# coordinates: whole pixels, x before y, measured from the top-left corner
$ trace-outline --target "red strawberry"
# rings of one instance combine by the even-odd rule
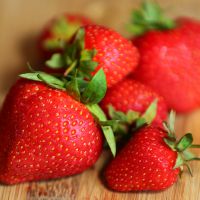
[[[164,124],[165,130],[158,128],[154,126],[147,126],[141,129],[137,132],[133,134],[130,140],[118,154],[108,165],[105,171],[105,176],[107,183],[108,187],[114,190],[121,191],[157,191],[165,189],[169,187],[176,182],[179,172],[183,172],[183,166],[186,165],[190,173],[192,173],[187,161],[200,160],[187,149],[191,147],[194,148],[200,148],[200,145],[192,145],[193,139],[192,134],[188,133],[183,136],[178,142],[175,135],[174,128],[175,115],[172,111],[169,116],[169,122]]]
[[[162,16],[160,21],[154,21],[147,23],[146,27],[143,31],[141,36],[137,37],[133,42],[138,48],[141,55],[140,64],[135,73],[134,78],[148,85],[165,98],[169,107],[179,112],[188,112],[200,107],[200,87],[199,89],[200,81],[199,77],[200,75],[200,67],[199,69],[200,61],[200,41],[199,37],[200,27],[200,22],[192,19],[186,18],[179,19],[171,24],[170,26],[165,26],[166,20],[162,19]],[[142,27],[142,26],[138,20],[137,25]],[[146,19],[143,17],[142,21]]]
[[[124,78],[128,74],[135,69],[138,63],[139,55],[137,49],[131,44],[132,43],[121,36],[121,35],[114,31],[110,29],[101,26],[93,25],[89,25],[84,27],[85,33],[85,49],[96,49],[97,53],[94,58],[94,61],[98,62],[99,64],[96,69],[96,71],[101,68],[103,69],[106,75],[108,87],[112,86]]]
[[[88,24],[92,24],[92,22],[87,18],[83,16],[79,15],[74,15],[65,13],[57,18],[55,18],[48,23],[43,29],[39,39],[39,48],[42,54],[45,58],[49,58],[52,54],[60,50],[59,40],[63,40],[68,42],[69,40],[79,27]]]
[[[179,169],[173,169],[176,161],[177,156],[176,152],[171,150],[164,142],[163,138],[167,137],[167,134],[163,130],[150,126],[142,129],[138,132],[134,134],[130,141],[128,143],[119,153],[116,158],[111,161],[107,167],[105,172],[105,176],[107,183],[108,187],[114,190],[121,191],[149,191],[147,190],[155,191],[164,189],[170,186],[176,182],[179,173]]]
[[[7,96],[0,115],[0,138],[1,142],[0,149],[0,181],[9,184],[13,184],[28,181],[57,178],[80,173],[95,163],[101,153],[103,140],[101,131],[94,119],[92,115],[86,107],[86,106],[70,97],[67,92],[51,88],[39,82],[22,79],[18,81],[12,88]]]
[[[102,26],[94,25],[86,25],[79,29],[79,30],[73,37],[71,44],[66,45],[65,50],[63,54],[54,54],[51,58],[46,64],[50,63],[49,67],[56,68],[66,68],[65,76],[68,74],[68,70],[72,70],[76,65],[81,70],[85,72],[90,72],[94,75],[98,70],[102,68],[106,74],[107,84],[108,87],[111,87],[118,82],[135,69],[138,63],[139,55],[137,49],[126,39],[116,32],[108,28]],[[74,51],[68,50],[72,48],[76,49]]]
[[[166,104],[163,98],[147,86],[137,81],[133,80],[129,78],[126,78],[117,84],[113,87],[107,90],[106,96],[104,98],[100,104],[103,110],[108,114],[108,106],[110,105],[114,107],[117,111],[120,111],[126,113],[130,110],[136,111],[141,113],[142,114],[145,112],[152,102],[156,99],[158,100],[157,107],[157,112],[155,117],[153,123],[160,126],[162,123],[167,117],[167,109]]]

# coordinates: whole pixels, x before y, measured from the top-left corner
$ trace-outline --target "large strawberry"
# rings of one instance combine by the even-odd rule
[[[72,43],[65,46],[64,54],[57,54],[53,55],[49,62],[47,63],[50,68],[56,69],[63,68],[67,68],[67,72],[72,69],[77,65],[84,71],[92,70],[93,74],[101,68],[105,71],[108,87],[112,86],[124,78],[124,77],[135,69],[138,63],[139,55],[137,49],[129,41],[113,30],[102,26],[94,25],[88,25],[82,27],[77,33],[77,34],[73,36]],[[71,50],[71,46],[76,49],[76,51],[69,51],[68,49],[69,45]],[[99,65],[93,65],[94,60]],[[77,40],[79,41],[79,45],[77,44]],[[90,54],[86,53],[90,50]],[[95,72],[93,71],[96,66]],[[80,66],[80,61],[82,63]],[[77,45],[79,48],[77,49]]]
[[[157,92],[165,98],[168,106],[179,112],[186,112],[191,111],[200,106],[200,90],[199,86],[200,82],[199,75],[200,77],[200,67],[199,69],[200,61],[200,41],[199,37],[200,27],[200,23],[195,20],[187,18],[182,18],[174,21],[164,18],[158,6],[153,4],[144,4],[142,11],[136,11],[133,15],[133,31],[140,35],[133,40],[133,43],[137,46],[141,55],[140,63],[133,77],[152,87]]]
[[[61,40],[68,42],[72,36],[78,29],[81,26],[93,23],[87,18],[83,16],[79,15],[75,15],[64,13],[64,14],[52,20],[45,26],[40,35],[38,43],[40,52],[45,58],[49,58],[52,54],[60,50],[60,44]]]
[[[107,91],[106,95],[100,104],[103,110],[109,115],[109,105],[113,107],[116,111],[120,111],[124,113],[127,113],[131,111],[138,112],[138,115],[142,115],[155,100],[157,100],[157,104],[156,115],[155,113],[151,113],[152,117],[154,118],[153,120],[153,124],[156,125],[162,125],[162,122],[166,119],[167,115],[167,107],[165,102],[163,98],[147,86],[143,84],[128,77],[123,80]]]
[[[99,156],[102,149],[102,134],[92,115],[86,107],[69,96],[66,92],[52,89],[41,83],[25,80],[19,80],[10,91],[5,101],[0,117],[0,137],[1,141],[0,150],[0,181],[6,183],[12,184],[27,181],[54,178],[80,173],[95,163]]]
[[[172,125],[166,127],[168,133],[162,129],[152,126],[148,126],[143,128],[134,134],[128,143],[108,165],[105,171],[105,177],[108,187],[114,190],[121,191],[157,191],[165,189],[169,187],[177,181],[178,175],[182,170],[183,165],[186,165],[190,171],[187,161],[198,159],[186,149],[189,147],[193,147],[192,144],[193,139],[191,134],[187,134],[177,141],[174,135],[174,129]]]

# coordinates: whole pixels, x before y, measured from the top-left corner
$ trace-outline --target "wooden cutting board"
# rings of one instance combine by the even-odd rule
[[[25,69],[27,60],[34,65],[39,65],[37,58],[37,53],[35,47],[37,36],[41,28],[48,19],[55,15],[66,11],[72,13],[81,13],[91,18],[98,23],[107,25],[117,30],[126,36],[127,34],[124,28],[128,20],[131,9],[137,7],[140,1],[126,0],[92,0],[75,0],[71,1],[67,0],[36,0],[32,1],[22,0],[0,0],[0,25],[1,29],[0,34],[0,103],[1,103],[10,86],[16,78],[17,74]],[[101,172],[109,153],[104,152],[95,166],[80,175],[75,176],[58,180],[42,182],[21,184],[13,186],[6,186],[0,185],[0,200],[137,200],[200,200],[200,162],[193,162],[192,165],[194,177],[190,177],[189,173],[185,173],[181,179],[174,185],[166,191],[155,193],[118,193],[110,191],[104,186],[101,180]],[[165,8],[170,16],[186,15],[198,17],[200,8],[200,1],[196,0],[169,0],[164,2],[160,0],[160,4]],[[176,124],[176,128],[179,135],[185,132],[193,132],[195,143],[200,143],[200,111],[197,111],[184,116],[179,116]],[[200,150],[195,152],[200,156]]]

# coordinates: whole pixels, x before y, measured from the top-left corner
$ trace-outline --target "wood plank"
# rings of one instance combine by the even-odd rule
[[[140,1],[124,0],[123,1],[117,0],[98,0],[94,1],[90,0],[75,0],[71,1],[67,0],[36,0],[32,1],[20,0],[0,0],[0,26],[1,24],[0,41],[1,46],[0,51],[0,103],[1,103],[8,89],[15,79],[17,74],[21,71],[25,69],[26,62],[29,61],[34,64],[37,65],[36,39],[41,28],[48,19],[57,14],[65,11],[73,13],[81,13],[91,18],[98,23],[108,25],[125,35],[129,35],[124,30],[124,25],[128,22],[129,14],[132,8],[137,7]],[[199,188],[200,190],[200,163],[192,163],[194,177],[190,177],[189,173],[185,173],[182,178],[173,186],[166,191],[155,193],[118,193],[110,191],[103,185],[99,174],[104,166],[106,158],[108,158],[108,155],[105,151],[95,166],[81,174],[71,177],[58,180],[33,183],[28,183],[11,186],[0,186],[0,200],[59,200],[117,200],[168,200],[196,200],[200,199]],[[196,0],[174,0],[160,1],[161,5],[166,8],[170,16],[177,16],[183,14],[191,16],[200,17],[199,14],[200,1]],[[200,143],[200,110],[190,114],[178,117],[177,126],[177,130],[180,135],[186,131],[193,132],[196,143]],[[200,153],[197,150],[198,156]]]

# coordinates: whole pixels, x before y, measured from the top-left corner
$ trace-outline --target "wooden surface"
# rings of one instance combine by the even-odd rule
[[[127,34],[124,30],[125,24],[128,20],[131,9],[137,6],[140,1],[126,0],[78,0],[69,1],[67,0],[36,0],[32,1],[22,0],[0,0],[0,91],[0,103],[1,103],[10,86],[14,81],[17,74],[25,69],[27,60],[33,64],[37,65],[37,54],[35,48],[35,43],[38,33],[45,22],[51,17],[65,11],[73,13],[81,13],[91,18],[98,23],[107,25],[117,30],[126,36]],[[66,178],[59,180],[36,183],[28,183],[12,186],[0,186],[0,200],[112,200],[188,200],[200,200],[200,162],[192,163],[194,178],[187,173],[183,175],[182,179],[169,189],[165,191],[157,193],[133,193],[125,194],[112,192],[105,188],[101,182],[99,173],[104,165],[104,161],[107,156],[105,152],[101,157],[94,167],[77,176]],[[169,0],[167,1],[159,1],[162,6],[167,10],[168,14],[172,16],[185,15],[200,17],[200,0]],[[200,111],[196,111],[192,113],[184,116],[179,116],[176,126],[179,135],[186,131],[193,132],[194,134],[195,143],[200,143]],[[200,156],[200,151],[196,153]]]

